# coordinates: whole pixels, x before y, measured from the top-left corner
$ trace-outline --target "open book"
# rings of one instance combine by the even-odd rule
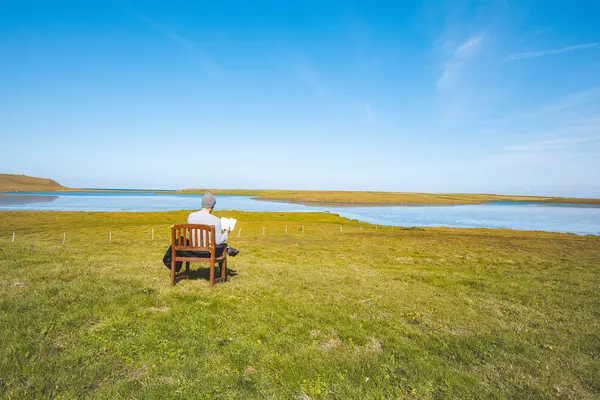
[[[221,223],[221,229],[225,231],[227,231],[229,229],[231,231],[233,231],[237,222],[237,220],[233,218],[227,218],[223,217],[220,219]]]

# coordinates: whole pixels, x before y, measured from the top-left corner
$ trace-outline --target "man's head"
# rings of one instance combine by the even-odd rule
[[[213,194],[209,192],[207,192],[203,195],[202,200],[202,209],[204,209],[208,211],[208,212],[212,212],[215,206],[216,202],[216,200]]]

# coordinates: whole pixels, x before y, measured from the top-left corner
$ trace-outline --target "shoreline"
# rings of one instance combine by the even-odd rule
[[[536,201],[491,201],[467,203],[410,203],[406,202],[402,203],[374,203],[330,202],[291,200],[278,200],[266,198],[252,197],[253,200],[280,203],[295,204],[318,207],[340,207],[344,208],[367,207],[447,207],[473,205],[537,205],[551,207],[595,208],[600,208],[600,204],[592,203],[567,203]]]
[[[409,203],[407,202],[391,203],[361,202],[343,202],[321,201],[288,200],[277,199],[273,199],[265,197],[252,197],[253,200],[268,202],[284,203],[320,207],[341,207],[345,208],[364,207],[397,207],[404,206],[408,207],[439,206],[449,206],[472,205],[488,204],[484,202],[478,203]],[[599,203],[598,207],[600,207]]]
[[[483,205],[496,203],[516,204],[546,204],[550,206],[558,206],[562,205],[570,207],[600,207],[600,199],[590,198],[578,198],[531,196],[472,194],[439,194],[387,192],[376,193],[370,192],[337,192],[333,191],[307,192],[317,197],[325,197],[329,195],[346,196],[360,195],[364,197],[393,196],[408,198],[410,199],[404,200],[391,201],[387,199],[379,201],[375,200],[362,200],[307,199],[305,194],[299,191],[282,191],[280,196],[258,190],[254,191],[250,190],[246,191],[206,189],[216,195],[229,196],[239,196],[250,197],[255,200],[326,207],[370,207],[429,206]],[[59,190],[0,191],[0,195],[54,194],[56,195],[77,193],[100,194],[104,193],[127,194],[174,195],[202,195],[203,191],[127,189],[61,189]],[[291,195],[296,195],[297,198],[286,198]],[[410,197],[425,197],[419,200]],[[460,196],[466,197],[462,200]]]
[[[288,217],[323,215],[336,217],[346,223],[345,228],[373,228],[377,227],[384,228],[379,232],[383,234],[398,231],[416,231],[434,233],[446,233],[453,232],[463,234],[482,234],[504,236],[515,236],[522,235],[540,237],[551,237],[590,238],[600,240],[600,234],[550,231],[542,230],[525,230],[506,228],[473,227],[433,226],[412,226],[376,224],[348,218],[332,212],[290,211],[283,212],[275,211],[251,211],[229,210],[219,210],[214,214],[220,216],[221,214],[242,216],[247,214],[255,216],[261,214],[269,216],[282,215]],[[142,214],[146,216],[158,215],[185,214],[193,210],[184,210],[154,211],[68,211],[46,210],[0,210],[0,218],[5,214],[11,213],[18,214],[56,213],[62,215],[71,215],[90,214],[99,215],[103,214],[110,215],[129,215]],[[293,220],[293,218],[284,218],[282,220]],[[346,232],[351,235],[358,232]]]

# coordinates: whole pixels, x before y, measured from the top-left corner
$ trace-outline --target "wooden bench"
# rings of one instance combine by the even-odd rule
[[[215,245],[215,226],[192,224],[182,224],[180,225],[172,225],[171,268],[171,284],[175,286],[176,280],[185,279],[189,279],[190,262],[206,262],[210,263],[210,287],[213,287],[214,282],[225,282],[227,271],[227,253],[226,245]],[[186,262],[186,273],[176,274],[176,262]],[[176,251],[195,252],[203,253],[199,256],[178,256]],[[219,263],[221,275],[219,278],[215,279],[215,262]],[[222,254],[217,257],[217,250]]]

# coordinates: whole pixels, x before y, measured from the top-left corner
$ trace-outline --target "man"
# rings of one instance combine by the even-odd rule
[[[216,200],[213,194],[207,191],[202,198],[202,210],[193,212],[188,217],[188,224],[201,224],[215,227],[215,243],[218,245],[222,245],[227,246],[227,254],[231,256],[236,256],[239,252],[238,250],[228,247],[226,242],[229,231],[223,232],[222,229],[221,220],[212,214],[213,211],[216,204]]]

